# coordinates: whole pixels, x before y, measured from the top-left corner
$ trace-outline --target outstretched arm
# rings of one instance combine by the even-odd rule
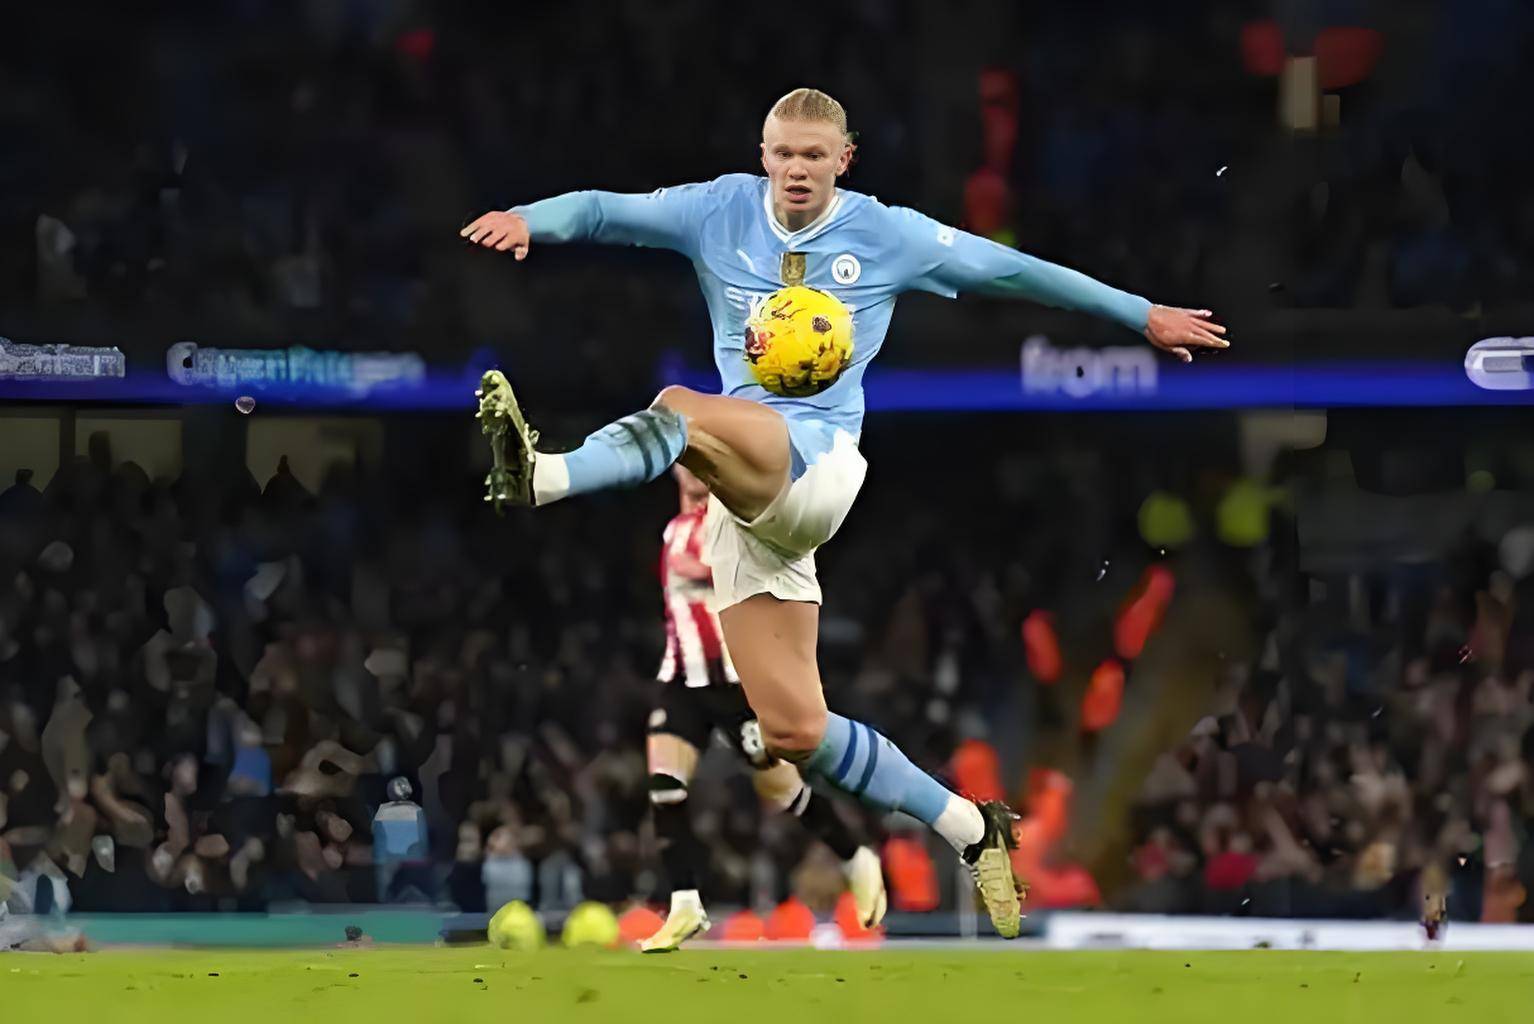
[[[461,230],[460,236],[475,244],[501,252],[512,251],[517,260],[525,259],[532,240],[550,243],[587,242],[666,248],[693,255],[699,199],[710,186],[699,184],[660,189],[649,194],[624,194],[592,190],[572,192],[479,217]]]
[[[1152,344],[1188,363],[1193,347],[1226,348],[1225,327],[1210,321],[1211,312],[1154,305],[1145,298],[1114,288],[1086,275],[940,223],[914,211],[897,208],[890,211],[901,221],[902,233],[923,262],[912,286],[952,297],[961,292],[1028,299],[1049,306],[1086,313],[1118,323],[1147,337]]]

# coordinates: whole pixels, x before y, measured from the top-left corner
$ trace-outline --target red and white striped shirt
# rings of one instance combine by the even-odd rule
[[[708,605],[713,591],[711,575],[697,575],[705,532],[704,520],[708,505],[701,504],[695,510],[673,517],[665,528],[659,569],[665,606],[666,648],[657,676],[661,682],[669,682],[679,677],[687,687],[702,687],[717,683],[739,683],[725,646],[718,616]]]

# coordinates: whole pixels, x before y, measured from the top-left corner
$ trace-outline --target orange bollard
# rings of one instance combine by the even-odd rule
[[[719,936],[722,940],[732,942],[759,942],[765,938],[765,926],[760,916],[749,910],[741,910],[730,916],[724,923]]]
[[[652,908],[638,903],[621,915],[618,922],[621,945],[636,945],[649,937],[659,930],[664,923],[664,918]]]
[[[790,941],[807,942],[815,926],[815,916],[806,905],[796,898],[790,897],[773,910],[766,920],[765,935],[769,941]]]

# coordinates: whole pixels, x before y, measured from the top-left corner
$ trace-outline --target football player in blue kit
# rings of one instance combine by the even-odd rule
[[[469,242],[525,260],[533,244],[583,242],[646,246],[677,251],[691,260],[709,308],[722,394],[667,386],[649,408],[624,416],[591,435],[572,453],[541,453],[504,375],[492,370],[482,380],[479,412],[495,458],[487,501],[540,507],[575,495],[647,483],[679,461],[707,484],[711,492],[703,561],[712,567],[717,607],[727,645],[769,751],[876,807],[911,814],[938,832],[968,865],[998,935],[1015,938],[1020,926],[1019,886],[1010,864],[1013,815],[999,802],[979,804],[949,791],[871,727],[828,711],[816,662],[820,593],[813,553],[841,527],[868,468],[857,447],[864,410],[863,372],[881,348],[898,294],[916,289],[952,298],[960,292],[1026,299],[1111,320],[1187,363],[1196,348],[1228,345],[1209,311],[1160,306],[1070,270],[838,186],[854,150],[842,105],[818,89],[797,89],[777,101],[764,122],[761,149],[763,175],[733,174],[636,196],[583,190],[483,215],[461,231]],[[765,297],[788,284],[828,291],[853,312],[853,358],[833,384],[814,394],[790,398],[762,388],[745,356],[746,322]]]

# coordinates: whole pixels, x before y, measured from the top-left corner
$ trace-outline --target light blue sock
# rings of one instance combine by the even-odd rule
[[[568,495],[580,494],[605,489],[633,487],[657,478],[681,457],[688,441],[684,416],[662,406],[656,406],[624,417],[589,435],[578,449],[562,456],[568,475]]]
[[[836,787],[875,807],[889,811],[901,811],[935,827],[954,794],[911,762],[892,742],[863,723],[829,712],[826,731],[820,745],[806,763],[807,767]]]

